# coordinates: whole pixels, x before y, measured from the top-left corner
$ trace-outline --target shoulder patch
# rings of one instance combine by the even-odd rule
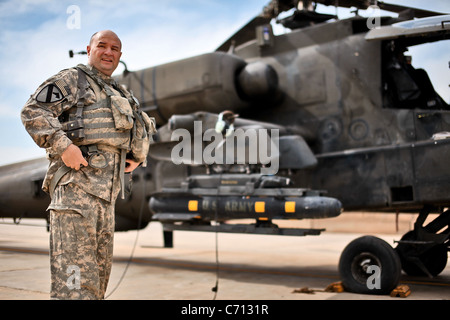
[[[37,94],[36,99],[39,102],[47,103],[51,103],[59,101],[63,99],[67,94],[66,90],[64,90],[66,94],[63,94],[63,93],[59,87],[55,84],[48,84]]]

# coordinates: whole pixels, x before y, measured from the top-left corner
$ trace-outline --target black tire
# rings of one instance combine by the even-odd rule
[[[398,284],[401,273],[401,263],[398,255],[394,249],[386,242],[379,238],[371,236],[364,236],[354,240],[346,246],[341,255],[339,263],[339,272],[342,280],[342,284],[346,291],[363,294],[389,294]],[[379,267],[375,270],[371,270],[370,266],[374,266]],[[378,273],[379,279],[374,278]]]

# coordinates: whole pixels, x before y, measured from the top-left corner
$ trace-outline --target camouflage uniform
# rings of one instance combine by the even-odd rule
[[[103,299],[111,270],[112,261],[115,202],[121,188],[121,177],[126,156],[137,162],[145,163],[149,145],[149,135],[154,132],[154,119],[150,119],[145,113],[141,113],[136,100],[125,88],[118,86],[112,78],[105,75],[90,66],[79,65],[80,71],[75,68],[63,70],[43,83],[30,98],[22,109],[21,116],[24,126],[38,146],[45,148],[50,162],[42,189],[50,194],[50,255],[52,282],[51,287],[51,298],[60,299]],[[87,166],[77,171],[68,169],[61,160],[61,154],[72,143],[81,146],[85,145],[96,146],[106,160],[106,167],[102,168]],[[73,114],[82,95],[82,107],[84,138],[72,141],[67,133],[68,115]],[[84,72],[86,88],[81,90],[79,80],[80,72]],[[61,177],[57,177],[60,168],[67,168]]]

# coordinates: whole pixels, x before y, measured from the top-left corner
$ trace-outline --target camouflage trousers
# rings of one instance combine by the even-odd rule
[[[57,186],[50,207],[50,256],[51,278],[51,299],[103,299],[105,294],[110,275],[112,265],[114,222],[114,204],[101,199],[85,192],[76,185],[70,184]]]

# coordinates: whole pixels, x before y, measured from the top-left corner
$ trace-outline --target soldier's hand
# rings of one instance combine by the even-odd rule
[[[134,171],[134,170],[141,164],[135,161],[130,159],[126,159],[126,167],[124,171],[127,173]]]
[[[88,162],[86,160],[83,156],[81,151],[79,147],[73,144],[70,144],[62,154],[61,157],[63,161],[66,166],[76,170],[80,169],[81,165],[86,166],[88,166]]]

